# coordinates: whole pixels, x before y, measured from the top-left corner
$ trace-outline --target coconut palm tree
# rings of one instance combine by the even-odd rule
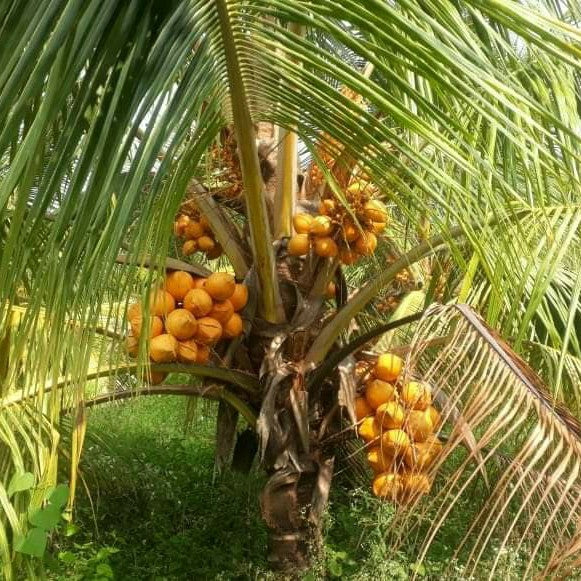
[[[436,493],[402,508],[394,528],[394,549],[411,539],[422,559],[455,507],[469,499],[475,515],[458,541],[456,557],[475,571],[491,547],[514,546],[529,553],[522,575],[541,570],[553,575],[578,568],[581,430],[577,421],[581,396],[579,110],[580,5],[573,0],[527,2],[458,0],[344,1],[214,0],[178,2],[99,0],[14,0],[0,2],[0,200],[1,408],[0,549],[4,578],[39,575],[39,560],[62,511],[70,518],[87,419],[87,400],[102,401],[103,378],[114,376],[134,387],[152,372],[175,372],[203,378],[212,385],[158,386],[138,392],[212,396],[220,400],[218,435],[222,460],[228,455],[238,413],[257,431],[260,464],[270,477],[262,498],[263,515],[270,530],[272,565],[289,568],[306,566],[320,529],[339,442],[349,435],[356,382],[354,353],[377,337],[406,355],[406,372],[419,374],[439,390],[449,440],[437,465]],[[244,337],[211,365],[148,364],[142,348],[137,362],[126,362],[121,345],[127,302],[138,292],[145,298],[165,268],[181,268],[202,275],[228,267],[251,288]],[[391,221],[375,255],[350,268],[333,259],[291,257],[287,250],[294,212],[323,196],[350,210],[346,187],[359,171],[388,208]],[[192,203],[204,214],[226,256],[216,261],[176,261],[172,224],[182,204]],[[423,288],[402,287],[405,296],[386,325],[372,304],[400,285],[407,268]],[[73,415],[68,490],[59,485],[61,415]],[[224,197],[225,167],[236,177],[241,195],[233,200]],[[323,297],[332,278],[339,288],[332,304]],[[257,146],[257,131],[266,125],[277,128]],[[299,192],[295,177],[301,166],[309,173]],[[429,307],[420,323],[409,313]],[[356,282],[357,292],[349,292],[344,280]],[[264,181],[270,163],[276,177]]]

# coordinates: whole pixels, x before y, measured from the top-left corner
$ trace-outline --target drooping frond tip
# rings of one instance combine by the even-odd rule
[[[517,576],[530,579],[535,573],[543,578],[572,573],[581,561],[581,487],[579,483],[579,469],[581,461],[581,425],[563,406],[554,402],[540,379],[514,351],[472,311],[463,305],[430,308],[419,326],[406,362],[405,376],[418,376],[431,384],[444,421],[441,434],[447,441],[442,454],[431,470],[435,480],[432,495],[401,510],[397,518],[395,547],[417,542],[420,559],[424,559],[433,543],[456,546],[455,553],[450,555],[450,567],[462,566],[464,576],[486,571],[490,580],[503,574],[508,560]],[[456,537],[448,544],[445,538],[452,527]],[[457,514],[462,514],[465,521],[457,522]],[[442,526],[451,519],[454,527]]]

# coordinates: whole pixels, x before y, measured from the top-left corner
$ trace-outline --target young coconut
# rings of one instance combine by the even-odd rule
[[[166,318],[166,326],[167,332],[174,336],[177,339],[181,341],[189,339],[193,337],[197,330],[197,321],[193,314],[188,310],[184,308],[173,310]]]
[[[401,494],[402,486],[399,475],[396,473],[386,472],[378,474],[374,479],[372,487],[374,495],[380,498],[388,498],[394,500]]]
[[[290,238],[287,245],[287,249],[288,253],[292,256],[303,256],[309,253],[310,247],[310,241],[308,235],[304,233],[300,233],[295,235]]]
[[[196,221],[190,220],[188,224],[184,227],[184,235],[187,239],[191,240],[200,238],[204,234],[204,230],[201,224]]]
[[[222,335],[222,325],[216,320],[209,317],[204,317],[198,320],[198,327],[196,335],[196,342],[206,345],[212,345],[218,342]]]
[[[244,284],[236,284],[234,292],[229,299],[233,306],[236,312],[241,311],[246,305],[248,301],[248,287]]]
[[[209,252],[213,250],[217,243],[208,235],[204,235],[197,239],[197,243],[199,250],[205,252]]]
[[[162,334],[164,328],[163,323],[161,318],[157,316],[149,317],[149,331],[148,338],[156,337]],[[140,337],[142,332],[143,326],[143,318],[140,316],[132,319],[130,323],[133,335],[138,338]]]
[[[213,307],[208,316],[216,319],[223,327],[227,321],[231,318],[234,313],[234,308],[231,302],[227,299],[228,300],[218,301],[214,302]]]
[[[371,232],[367,231],[362,233],[355,243],[355,250],[360,254],[365,256],[369,256],[373,254],[377,247],[377,239],[375,235]]]
[[[191,312],[194,316],[199,318],[207,315],[213,309],[213,302],[211,297],[204,289],[196,288],[189,291],[185,296],[183,304],[184,308]]]
[[[370,221],[383,223],[387,222],[388,215],[386,210],[382,203],[376,200],[371,200],[365,204],[363,212],[366,218]]]
[[[172,334],[162,334],[150,340],[150,356],[153,361],[159,363],[165,363],[174,362],[177,357],[178,341]]]
[[[182,301],[187,293],[193,288],[194,282],[192,275],[187,272],[178,270],[172,272],[165,277],[165,290],[169,292],[173,296],[176,301]]]
[[[359,421],[368,416],[372,416],[374,413],[374,409],[370,406],[365,397],[355,397],[355,415],[357,420]]]
[[[389,382],[394,381],[397,379],[403,368],[403,360],[396,355],[390,353],[386,353],[379,356],[374,369],[374,375],[381,380]]]
[[[393,400],[380,405],[377,409],[376,416],[378,422],[385,428],[390,430],[401,428],[404,423],[405,415],[405,410],[399,403]]]
[[[338,246],[332,238],[328,237],[321,237],[315,239],[314,244],[314,249],[316,254],[321,257],[325,258],[329,258],[337,256],[338,252]]]
[[[313,221],[313,217],[309,214],[304,213],[300,213],[293,216],[293,224],[295,231],[299,234],[308,234]]]
[[[197,362],[198,352],[198,348],[196,342],[192,339],[184,341],[180,341],[178,344],[177,358],[179,362],[190,364]]]
[[[242,319],[238,313],[234,313],[223,326],[223,336],[230,339],[234,338],[240,335],[243,331],[243,323]]]
[[[331,234],[333,225],[331,219],[327,216],[318,216],[314,218],[309,231],[312,235],[326,237]]]
[[[232,296],[235,290],[236,284],[234,277],[227,273],[214,273],[207,278],[203,289],[216,301],[224,301]]]
[[[163,289],[159,289],[152,294],[150,298],[150,314],[162,317],[167,316],[170,312],[174,310],[176,305],[174,297],[170,293]]]
[[[410,440],[407,433],[400,429],[392,429],[394,430],[389,430],[383,433],[381,443],[382,449],[386,453],[403,456],[410,445]]]
[[[342,238],[348,243],[355,242],[359,238],[360,234],[360,230],[352,223],[346,221],[343,226],[342,234]]]
[[[374,379],[367,383],[365,391],[365,398],[372,409],[375,410],[381,405],[390,401],[394,398],[395,390],[393,385],[385,381]]]
[[[431,388],[425,383],[417,381],[410,381],[401,388],[400,397],[402,401],[407,407],[419,410],[426,410],[432,401],[431,392]]]
[[[196,240],[187,240],[182,246],[182,254],[185,256],[189,256],[193,254],[197,251],[198,247]]]
[[[358,435],[366,442],[371,442],[377,440],[381,435],[380,427],[376,420],[374,416],[370,416],[364,418],[361,422],[358,427]]]
[[[395,456],[383,451],[380,446],[375,446],[368,451],[367,455],[367,459],[373,471],[377,473],[396,471],[398,462]]]
[[[189,216],[185,215],[180,215],[174,223],[174,233],[176,237],[184,237],[185,229],[188,224],[189,224],[190,220]]]
[[[410,437],[415,442],[422,442],[432,435],[433,431],[433,425],[428,410],[423,411],[421,410],[411,410],[408,415],[405,422],[404,428]]]

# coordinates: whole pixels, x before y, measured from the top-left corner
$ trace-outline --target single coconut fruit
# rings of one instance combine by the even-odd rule
[[[150,385],[158,385],[162,383],[166,378],[168,374],[167,372],[157,372],[151,371],[148,376],[147,380]]]
[[[233,294],[235,290],[236,284],[234,277],[227,273],[214,273],[206,279],[206,282],[204,288],[213,299],[219,301],[223,301],[230,298]]]
[[[142,315],[141,303],[134,303],[130,305],[129,306],[127,310],[127,320],[130,321],[135,318],[143,316]]]
[[[405,472],[401,477],[403,492],[406,501],[408,501],[419,496],[430,492],[431,486],[429,478],[424,474],[416,472]]]
[[[343,226],[342,236],[345,241],[349,243],[354,242],[360,237],[360,231],[353,223],[349,222],[345,222]]]
[[[372,407],[368,403],[365,397],[355,397],[355,415],[357,420],[359,421],[368,416],[373,415],[374,411]]]
[[[308,234],[314,218],[310,215],[305,213],[300,213],[293,216],[293,224],[295,231],[299,234]]]
[[[137,357],[139,348],[139,339],[132,334],[128,334],[126,338],[125,343],[125,349],[129,356],[134,358]]]
[[[360,254],[366,256],[372,255],[377,246],[377,239],[375,235],[371,232],[363,232],[360,236],[355,243],[355,250]]]
[[[166,276],[165,283],[165,289],[178,301],[182,301],[187,293],[193,288],[194,280],[190,273],[183,271],[174,271]]]
[[[366,219],[375,222],[387,222],[388,215],[386,210],[382,203],[376,200],[371,200],[364,205],[363,213],[364,213]]]
[[[385,222],[372,222],[370,227],[371,231],[375,234],[381,234],[385,230],[386,224]]]
[[[432,435],[433,431],[433,426],[428,409],[424,411],[420,410],[414,410],[410,411],[406,419],[404,427],[405,430],[414,442],[422,442]]]
[[[390,401],[380,405],[377,409],[376,417],[379,423],[386,429],[396,429],[401,428],[404,423],[405,415],[405,410],[397,401]]]
[[[327,299],[331,299],[335,298],[336,292],[336,286],[334,282],[330,281],[327,286],[326,290],[325,295]]]
[[[382,448],[386,453],[403,456],[410,445],[410,440],[406,432],[400,429],[393,429],[383,432],[381,443]]]
[[[201,277],[198,277],[194,278],[194,289],[203,289],[205,285],[206,281],[206,278]]]
[[[368,451],[367,455],[367,459],[373,470],[376,473],[396,471],[398,462],[395,456],[385,453],[380,446],[375,446]]]
[[[429,413],[430,419],[435,430],[440,425],[441,417],[441,416],[439,412],[434,406],[430,405],[427,409],[428,413]]]
[[[210,357],[210,349],[208,346],[197,343],[197,354],[196,363],[201,365],[205,364],[209,361]]]
[[[381,380],[390,382],[396,380],[400,374],[403,368],[403,359],[402,359],[396,355],[390,353],[386,353],[379,356],[374,369],[375,376]]]
[[[197,241],[193,240],[187,240],[182,246],[182,254],[185,256],[189,256],[193,254],[197,251],[198,247]]]
[[[352,265],[358,260],[359,256],[355,251],[345,248],[341,250],[339,256],[341,262],[346,265]]]
[[[322,237],[315,239],[314,246],[315,253],[319,256],[326,258],[333,257],[337,256],[338,252],[338,246],[332,238],[328,237]]]
[[[213,301],[209,294],[203,288],[194,288],[188,292],[184,298],[183,306],[196,317],[200,318],[205,316],[213,309]]]
[[[184,227],[184,234],[187,239],[197,239],[204,235],[204,229],[200,223],[196,221],[192,220]]]
[[[327,198],[322,201],[319,206],[319,214],[326,216],[333,216],[337,209],[337,201]]]
[[[167,332],[171,334],[178,340],[186,340],[192,338],[195,334],[197,330],[197,321],[193,314],[188,310],[184,308],[173,310],[167,317],[165,321]]]
[[[205,345],[211,345],[216,343],[222,336],[222,325],[215,319],[208,317],[204,317],[198,320],[198,327],[196,335],[196,341]]]
[[[176,360],[177,356],[178,341],[172,334],[162,334],[150,340],[150,356],[152,360],[158,363],[168,363]]]
[[[287,250],[290,255],[295,256],[303,256],[309,253],[310,245],[310,241],[308,235],[304,233],[300,233],[293,236],[289,239],[287,246]]]
[[[198,349],[196,342],[192,339],[184,341],[180,341],[178,344],[177,358],[179,362],[186,363],[197,363]]]
[[[401,388],[400,395],[401,400],[407,407],[419,410],[425,410],[432,404],[431,389],[426,383],[415,381],[410,381]]]
[[[165,316],[175,309],[175,299],[170,293],[163,289],[159,289],[152,294],[150,298],[150,315]]]
[[[164,326],[161,318],[157,316],[149,317],[149,331],[148,338],[156,337],[162,334],[164,329]],[[133,318],[130,323],[133,334],[137,338],[141,336],[142,331],[143,327],[143,318],[141,316]]]
[[[236,313],[234,313],[223,326],[223,336],[226,338],[234,338],[240,335],[243,331],[243,322],[241,317]]]
[[[174,233],[176,237],[184,237],[185,229],[188,224],[189,224],[190,220],[189,216],[185,215],[180,215],[174,223]]]
[[[397,473],[386,472],[377,475],[374,479],[372,487],[374,495],[380,498],[395,500],[400,495],[402,488],[400,477]]]
[[[222,246],[218,243],[216,241],[214,248],[211,249],[205,252],[208,259],[213,260],[218,258],[222,255],[223,251],[223,250]]]
[[[409,447],[404,456],[405,465],[412,469],[422,471],[427,470],[441,452],[442,448],[442,443],[434,436],[430,436],[426,441],[416,443],[412,446]]]
[[[369,405],[375,410],[381,405],[390,401],[394,398],[395,390],[394,386],[387,382],[375,379],[368,382],[365,389],[365,396]]]
[[[208,235],[204,235],[197,239],[198,248],[202,251],[207,252],[213,250],[217,243]]]
[[[381,434],[379,425],[376,420],[373,416],[369,416],[364,418],[361,422],[358,427],[358,434],[363,440],[367,442],[371,442],[378,439]]]
[[[222,301],[215,301],[213,307],[208,316],[213,318],[217,320],[222,326],[231,318],[234,313],[234,308],[229,299]]]
[[[331,234],[333,225],[331,219],[327,216],[318,216],[313,219],[313,221],[309,230],[310,233],[316,236],[322,236],[326,237]]]
[[[248,287],[243,284],[236,284],[234,292],[229,299],[233,306],[236,312],[242,310],[246,305],[248,301]]]

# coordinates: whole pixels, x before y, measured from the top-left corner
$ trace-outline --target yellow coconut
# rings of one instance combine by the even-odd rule
[[[386,222],[372,222],[370,226],[370,230],[375,234],[380,234],[384,232],[386,226]]]
[[[405,420],[404,428],[406,432],[414,442],[422,442],[432,435],[433,431],[433,426],[430,415],[428,410],[423,411],[421,410],[411,410]]]
[[[375,235],[371,232],[363,232],[360,236],[355,243],[355,250],[360,254],[366,256],[372,255],[377,246],[377,239]]]
[[[292,256],[303,256],[308,254],[310,247],[310,241],[308,235],[304,233],[300,233],[295,235],[290,238],[287,245],[287,249],[288,253]]]
[[[375,473],[390,472],[394,472],[397,470],[397,466],[401,461],[396,460],[395,456],[385,452],[380,446],[375,446],[368,451],[367,455],[367,459],[372,469]]]
[[[204,233],[204,229],[199,221],[190,220],[188,224],[184,228],[184,236],[188,239],[197,239],[201,237]]]
[[[181,215],[174,223],[174,233],[176,237],[183,237],[184,235],[186,226],[189,224],[190,220],[189,216],[185,215]]]
[[[155,372],[151,371],[148,376],[147,380],[150,385],[158,385],[162,383],[166,378],[168,374],[169,373],[163,372]]]
[[[358,434],[364,441],[369,442],[375,441],[379,438],[381,434],[379,425],[376,420],[373,416],[369,416],[364,418],[361,422],[358,427]]]
[[[293,216],[293,224],[295,231],[299,234],[308,234],[313,221],[313,216],[305,213],[300,213]]]
[[[354,242],[358,239],[360,235],[360,231],[353,223],[346,221],[343,226],[342,237],[345,241],[349,243]]]
[[[196,342],[192,339],[190,339],[185,341],[181,341],[178,343],[177,358],[179,362],[186,363],[197,363],[198,349]]]
[[[393,429],[383,432],[381,441],[381,445],[385,453],[403,456],[410,445],[410,440],[406,432],[400,429]]]
[[[396,355],[390,353],[386,353],[379,356],[374,369],[374,373],[376,377],[382,380],[390,382],[397,379],[403,368],[403,360]]]
[[[215,248],[216,244],[213,238],[207,235],[204,235],[197,239],[198,248],[202,251],[207,252],[211,251]]]
[[[346,265],[352,265],[358,260],[359,256],[355,251],[347,248],[343,248],[340,252],[339,257],[341,262]]]
[[[154,317],[149,317],[149,332],[148,336],[150,339],[157,336],[161,335],[163,332],[164,326],[161,318],[157,316],[152,316]],[[133,318],[130,323],[133,335],[137,338],[141,336],[142,331],[143,327],[143,318],[141,316]]]
[[[374,495],[380,498],[395,500],[400,495],[402,488],[400,477],[397,473],[386,472],[378,474],[374,479],[372,487]]]
[[[432,401],[431,394],[431,388],[425,383],[417,381],[410,381],[401,388],[400,395],[401,400],[407,407],[419,410],[426,410]]]
[[[175,361],[177,357],[178,341],[172,334],[162,334],[150,340],[150,356],[152,360],[158,363],[166,363]]]
[[[169,292],[176,300],[181,302],[189,291],[193,289],[194,279],[190,273],[183,271],[173,271],[165,277],[165,290]]]
[[[314,249],[316,254],[321,257],[328,258],[337,256],[338,252],[338,246],[332,238],[328,237],[321,237],[315,239],[314,245]]]
[[[427,409],[428,412],[434,429],[438,428],[440,424],[441,419],[441,415],[435,407],[430,405]]]
[[[365,397],[370,406],[375,410],[381,405],[390,401],[394,398],[395,390],[394,386],[387,382],[375,379],[367,383],[365,391]]]
[[[163,317],[165,316],[175,309],[176,306],[174,297],[164,289],[160,289],[153,292],[150,298],[150,314]]]
[[[240,335],[243,331],[243,323],[242,319],[238,313],[234,313],[223,326],[223,336],[226,338],[234,338]]]
[[[217,320],[222,326],[231,318],[234,313],[234,308],[229,299],[222,301],[215,301],[213,307],[208,316],[213,318]]]
[[[374,409],[370,406],[365,397],[355,397],[355,414],[358,421],[363,419],[365,417],[370,416],[374,414]]]
[[[183,304],[184,308],[191,312],[196,317],[204,317],[213,309],[213,301],[209,294],[204,289],[196,288],[189,291],[185,296]]]
[[[405,415],[405,410],[397,401],[390,401],[389,402],[382,404],[377,408],[376,417],[379,423],[386,429],[396,429],[401,428],[404,423]]]
[[[233,306],[235,311],[237,312],[243,309],[246,305],[248,301],[248,287],[243,284],[236,284],[234,292],[229,299]]]
[[[435,436],[431,436],[423,442],[418,442],[408,448],[404,456],[405,463],[408,468],[419,471],[423,471],[427,470],[441,452],[442,448],[442,444]]]
[[[187,240],[182,246],[182,254],[185,256],[189,256],[193,254],[197,251],[198,247],[197,241],[193,240]]]
[[[198,327],[196,335],[196,342],[206,345],[213,345],[222,337],[222,325],[215,319],[208,317],[204,317],[198,320]]]
[[[214,273],[207,278],[204,288],[213,299],[217,301],[223,301],[230,298],[233,294],[236,287],[236,283],[234,278],[231,274],[218,272],[219,273]]]
[[[387,211],[382,203],[376,200],[371,200],[364,205],[363,212],[366,218],[371,221],[376,222],[386,222],[388,217]]]
[[[316,216],[311,224],[309,232],[316,236],[322,236],[326,237],[330,235],[333,227],[331,219],[327,216]]]
[[[205,364],[209,361],[210,357],[210,348],[206,345],[198,343],[197,346],[197,354],[196,363],[201,365]]]
[[[126,351],[130,357],[137,357],[139,348],[139,339],[132,334],[128,334],[126,338],[125,343],[125,347]]]
[[[167,331],[179,340],[186,340],[192,338],[195,334],[197,330],[197,321],[193,314],[188,310],[184,308],[173,310],[167,317],[165,323]]]

